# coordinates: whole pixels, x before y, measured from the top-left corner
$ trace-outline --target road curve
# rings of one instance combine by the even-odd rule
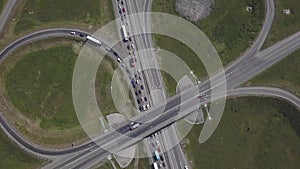
[[[300,98],[290,92],[279,88],[271,87],[241,87],[243,88],[239,88],[227,91],[227,96],[263,96],[280,98],[287,101],[291,103],[300,110]]]
[[[18,0],[8,0],[6,3],[6,4],[0,16],[0,34],[1,34],[6,23],[9,17],[14,6],[17,1]]]
[[[90,141],[90,142],[85,143],[77,147],[62,150],[50,149],[46,149],[29,142],[22,137],[14,128],[9,125],[4,116],[0,112],[0,122],[2,129],[4,129],[7,134],[23,148],[27,151],[34,154],[38,155],[47,156],[54,156],[67,154],[79,151],[87,148],[94,145],[94,143]],[[56,28],[54,29],[49,29],[36,32],[32,33],[17,40],[13,42],[0,52],[0,63],[11,53],[19,47],[30,42],[39,40],[44,39],[56,37],[75,37],[69,33],[72,31],[74,31],[85,36],[90,34],[86,32],[81,30],[76,29],[62,28]],[[77,37],[75,38],[79,38],[81,37]]]

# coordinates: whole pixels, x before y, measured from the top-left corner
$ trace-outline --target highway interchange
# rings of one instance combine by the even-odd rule
[[[145,122],[146,123],[131,133],[129,129],[129,124],[125,125],[117,131],[111,131],[105,134],[103,137],[99,138],[97,142],[104,146],[100,147],[94,143],[89,142],[75,148],[64,150],[50,150],[41,148],[26,141],[10,126],[1,114],[1,124],[4,129],[14,140],[32,153],[40,155],[53,156],[71,154],[62,158],[44,168],[86,168],[104,159],[111,153],[105,150],[115,152],[134,144],[153,133],[171,124],[177,120],[178,114],[181,118],[190,113],[190,109],[179,111],[180,107],[195,107],[199,106],[199,101],[198,94],[193,94],[194,89],[190,89],[181,95],[177,95],[169,99],[167,105],[162,114],[157,114],[165,105],[158,105],[152,108],[147,112],[135,117],[135,121]],[[288,55],[300,47],[300,32],[293,35],[262,51],[260,49],[268,33],[273,20],[275,11],[273,0],[267,0],[267,13],[265,23],[259,36],[250,49],[239,59],[225,69],[226,78],[228,90],[226,95],[220,94],[220,97],[232,96],[257,95],[261,95],[281,98],[289,101],[299,108],[299,98],[290,93],[280,89],[264,87],[235,88]],[[35,40],[45,39],[51,37],[75,37],[69,33],[74,31],[86,37],[89,33],[79,30],[60,28],[40,31],[19,39],[12,43],[0,53],[0,62],[13,51],[20,46]],[[210,84],[208,80],[199,85],[201,94],[204,93],[206,98],[210,99]],[[181,102],[180,97],[185,97],[185,95],[193,96],[185,102]],[[202,105],[208,101],[202,101]],[[138,137],[132,140],[131,137]],[[215,77],[218,78],[218,73]],[[114,142],[112,140],[119,140]]]

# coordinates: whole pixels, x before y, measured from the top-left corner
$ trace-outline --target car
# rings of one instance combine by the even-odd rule
[[[128,26],[129,25],[129,21],[126,21],[126,25]]]
[[[130,45],[129,46],[128,44],[127,49],[130,50]]]
[[[140,104],[142,102],[138,99],[137,98],[137,103]]]
[[[186,165],[185,164],[184,169],[188,169],[188,166]]]
[[[119,10],[120,9],[122,8],[120,2],[118,5]]]
[[[157,149],[158,152],[161,152],[161,150],[159,146]]]
[[[129,54],[130,55],[133,53],[130,49]]]
[[[145,105],[141,106],[143,107],[143,111],[147,110],[146,109],[146,106]]]
[[[165,161],[164,160],[163,156],[159,157],[161,158],[161,161]]]
[[[144,86],[142,85],[141,84],[141,89],[144,90]]]
[[[136,90],[135,95],[138,96],[138,92]]]
[[[123,13],[125,13],[125,8],[122,9]]]
[[[121,5],[124,5],[124,3],[125,2],[121,1]]]
[[[141,90],[139,90],[138,93],[141,94]]]
[[[80,37],[84,37],[84,35],[83,34],[79,34]]]
[[[133,44],[131,44],[132,49],[135,49],[135,45]]]
[[[132,39],[130,36],[128,39],[131,43]]]
[[[147,101],[147,97],[144,97],[144,100]]]
[[[122,61],[118,56],[117,60],[120,64]]]
[[[69,33],[72,35],[75,35],[77,33],[73,31]]]
[[[148,105],[147,103],[146,108],[149,109],[150,107],[149,103]]]
[[[122,14],[121,8],[119,11],[119,14]],[[122,18],[123,20],[123,17]]]
[[[163,167],[165,167],[165,163],[164,162],[162,163]]]
[[[136,84],[138,84],[139,86],[140,82],[139,80],[138,80],[136,80]]]

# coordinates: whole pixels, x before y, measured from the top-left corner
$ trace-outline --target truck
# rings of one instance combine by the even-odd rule
[[[158,152],[159,151],[155,151],[155,156],[156,160],[160,160],[160,156]]]
[[[99,45],[103,44],[97,39],[96,38],[89,35],[87,36],[87,40],[89,40],[93,42],[98,45]]]
[[[130,128],[130,130],[133,130],[139,127],[140,125],[141,124],[132,122]]]
[[[123,36],[123,40],[126,41],[128,41],[128,33],[127,33],[125,25],[122,25],[121,27],[121,31]]]
[[[158,169],[158,166],[156,162],[155,162],[151,165],[153,165],[153,169]]]

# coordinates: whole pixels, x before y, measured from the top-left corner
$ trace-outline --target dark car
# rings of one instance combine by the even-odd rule
[[[145,103],[147,101],[147,97],[144,97]]]
[[[140,104],[141,103],[139,99],[137,99],[137,103]]]
[[[144,86],[142,85],[141,84],[141,89],[144,90]]]
[[[125,13],[125,8],[122,9],[123,13]]]
[[[141,94],[141,90],[139,90],[138,93]]]

